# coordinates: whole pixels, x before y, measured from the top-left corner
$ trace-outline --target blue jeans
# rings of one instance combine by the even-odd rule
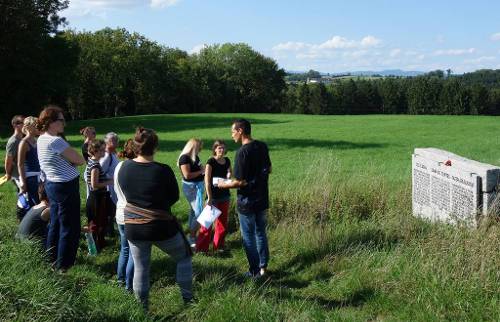
[[[68,182],[54,182],[46,181],[45,188],[50,204],[50,220],[47,239],[47,249],[50,259],[54,264],[56,269],[66,269],[74,265],[77,252],[80,234],[80,205],[79,180],[78,177]]]
[[[126,239],[124,230],[126,226],[118,224],[118,228],[120,235],[120,252],[118,260],[117,271],[117,276],[119,281],[124,282],[127,290],[132,290],[133,283],[134,269],[134,264],[132,256],[130,252],[128,240]]]
[[[268,242],[266,232],[266,210],[254,213],[238,213],[239,217],[241,234],[242,234],[243,244],[249,265],[249,272],[254,275],[258,275],[260,271],[260,268],[266,268],[269,260],[269,253]]]
[[[149,278],[150,268],[151,250],[153,244],[171,256],[177,265],[176,272],[176,281],[180,288],[182,296],[184,300],[190,300],[193,298],[192,289],[192,258],[185,241],[181,233],[177,233],[174,237],[166,240],[158,241],[129,240],[130,250],[133,257],[134,267],[133,289],[136,296],[141,302],[146,310],[148,309],[148,303],[150,283]]]
[[[190,210],[188,222],[189,227],[191,230],[195,230],[198,228],[198,224],[197,220],[196,220],[201,213],[203,209],[203,203],[204,183],[203,181],[195,182],[189,182],[182,180],[182,189],[185,196],[190,206]]]

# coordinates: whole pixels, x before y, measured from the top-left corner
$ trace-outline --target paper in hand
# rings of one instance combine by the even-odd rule
[[[212,225],[215,220],[220,216],[221,212],[219,209],[214,206],[207,205],[198,217],[197,220],[203,227],[208,228]]]

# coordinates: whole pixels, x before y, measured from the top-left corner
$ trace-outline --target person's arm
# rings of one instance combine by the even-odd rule
[[[220,179],[218,183],[218,187],[222,189],[235,189],[243,187],[247,185],[247,182],[244,180],[240,180],[234,179],[229,183],[224,183],[224,180]]]
[[[20,181],[20,189],[23,194],[27,191],[26,174],[24,164],[25,162],[28,145],[25,140],[22,140],[19,145],[18,152],[17,164]]]
[[[168,195],[168,199],[169,206],[171,206],[176,203],[179,199],[179,189],[177,181],[175,176],[171,168],[169,167],[167,168],[166,179]]]
[[[9,140],[9,142],[7,142],[6,150],[6,154],[4,163],[4,167],[7,181],[11,180],[13,168],[15,166],[13,161],[15,153],[17,153],[17,149],[14,149],[14,147],[13,143]]]
[[[85,160],[84,159],[77,151],[70,147],[67,147],[61,154],[63,158],[64,158],[69,162],[76,166],[79,166],[85,164]]]
[[[205,186],[207,195],[207,205],[212,205],[212,183],[211,185],[212,177],[212,167],[211,165],[207,163],[205,169],[205,179],[204,177],[205,182]]]
[[[13,156],[9,155],[6,155],[4,165],[6,176],[7,181],[9,181],[11,178],[13,166]]]
[[[183,177],[188,180],[195,178],[201,175],[203,175],[203,169],[201,169],[198,171],[191,172],[191,168],[189,164],[182,164],[180,167]]]
[[[104,188],[109,185],[112,184],[112,180],[108,180],[101,182],[99,182],[99,176],[100,172],[98,168],[93,168],[91,171],[91,186],[93,190],[97,189]]]

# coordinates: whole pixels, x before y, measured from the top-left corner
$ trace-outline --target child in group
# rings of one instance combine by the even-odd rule
[[[95,140],[90,142],[89,141],[88,151],[89,157],[87,166],[85,170],[85,179],[89,192],[89,197],[87,198],[86,209],[88,221],[88,229],[93,235],[98,251],[102,250],[105,245],[105,237],[108,217],[107,202],[110,198],[106,187],[113,184],[113,179],[107,178],[101,167],[99,160],[105,155],[105,144],[103,140]]]
[[[213,238],[213,250],[222,252],[224,249],[224,241],[227,230],[228,218],[228,211],[230,200],[230,191],[227,189],[219,189],[216,182],[214,185],[214,180],[226,179],[230,179],[232,175],[231,163],[229,158],[225,156],[226,152],[226,146],[224,140],[216,140],[212,147],[212,155],[207,162],[205,168],[205,186],[207,194],[207,205],[214,206],[222,212],[214,222],[215,230]],[[201,226],[198,235],[196,246],[196,251],[201,252],[208,252],[211,240],[211,227],[205,227]]]

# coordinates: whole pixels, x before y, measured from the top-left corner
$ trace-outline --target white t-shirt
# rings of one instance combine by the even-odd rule
[[[117,224],[122,225],[124,225],[124,209],[127,203],[125,196],[119,184],[118,179],[118,175],[121,168],[123,164],[123,160],[117,164],[117,165],[115,169],[113,178],[114,184],[114,191],[116,195],[117,199],[116,206],[116,220]]]
[[[114,177],[114,173],[117,166],[119,162],[117,155],[114,153],[110,153],[106,152],[103,158],[100,159],[99,162],[101,166],[102,170],[106,177],[110,179]],[[108,184],[107,189],[110,193],[111,199],[116,205],[117,201],[117,197],[113,188],[113,186],[109,185]]]

